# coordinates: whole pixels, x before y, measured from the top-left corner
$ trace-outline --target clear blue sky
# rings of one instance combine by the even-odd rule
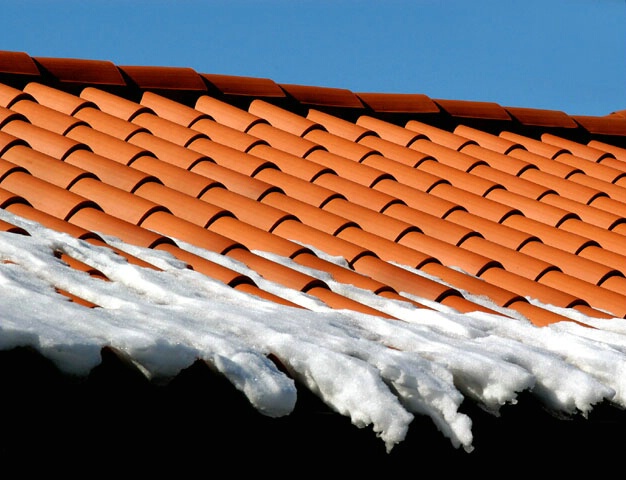
[[[626,108],[626,0],[402,0],[372,1],[288,0],[150,1],[115,0],[65,1],[40,0],[0,1],[0,49],[26,52],[32,56],[85,58],[111,61],[118,65],[188,66],[199,72],[265,77],[278,82],[344,88],[357,92],[423,93],[433,98],[489,101],[508,106],[558,109],[570,114],[603,115]]]

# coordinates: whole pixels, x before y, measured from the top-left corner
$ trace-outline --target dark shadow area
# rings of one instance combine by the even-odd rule
[[[260,415],[232,385],[202,362],[196,362],[166,385],[158,386],[149,382],[120,357],[103,353],[103,362],[88,378],[78,379],[63,375],[48,361],[31,349],[20,348],[0,353],[0,411],[3,416],[0,431],[0,463],[7,468],[11,466],[26,474],[43,469],[50,471],[108,473],[190,471],[210,474],[227,468],[239,474],[282,471],[287,474],[346,472],[359,474],[420,472],[438,469],[447,474],[472,473],[495,474],[494,469],[524,473],[576,471],[584,466],[617,466],[621,460],[626,442],[623,438],[626,412],[609,405],[599,405],[588,418],[559,419],[548,413],[528,394],[523,394],[517,404],[504,407],[498,418],[471,404],[463,405],[463,411],[473,419],[474,451],[470,453],[454,448],[428,417],[416,417],[405,440],[388,453],[370,428],[358,429],[346,418],[330,410],[306,389],[300,388],[296,409],[290,416],[274,419]]]

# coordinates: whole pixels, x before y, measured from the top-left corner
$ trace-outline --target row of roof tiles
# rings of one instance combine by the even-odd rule
[[[626,316],[626,195],[626,149],[596,140],[583,144],[548,133],[538,139],[507,131],[495,135],[460,123],[452,132],[412,119],[402,126],[365,114],[353,121],[313,108],[303,116],[262,99],[251,101],[246,109],[203,93],[191,106],[146,90],[137,101],[90,85],[76,94],[35,81],[23,85],[0,85],[0,207],[91,242],[105,243],[96,232],[111,234],[136,245],[166,250],[198,270],[233,286],[286,305],[292,303],[260,289],[248,278],[180,248],[176,238],[241,261],[269,279],[318,297],[330,306],[389,316],[333,292],[324,282],[254,254],[257,249],[289,257],[297,263],[331,273],[339,281],[360,286],[385,297],[406,300],[401,291],[463,311],[490,310],[463,296],[464,291],[489,297],[497,305],[522,314],[540,326],[566,318],[530,303],[526,297],[599,317]],[[325,261],[304,244],[347,259],[350,270]],[[418,275],[395,264],[417,268],[425,275]],[[2,229],[27,234],[3,222]],[[96,273],[74,261],[70,265]],[[122,251],[129,261],[142,262]]]
[[[354,119],[369,112],[391,118],[404,115],[422,117],[441,125],[471,123],[490,130],[526,128],[529,134],[551,129],[566,136],[619,139],[621,147],[626,146],[626,110],[610,112],[603,117],[568,114],[560,111],[500,105],[496,103],[432,98],[424,94],[414,93],[401,94],[354,92],[346,89],[279,83],[267,78],[201,73],[189,67],[121,66],[108,61],[85,59],[34,57],[22,52],[0,51],[0,82],[16,85],[20,88],[30,82],[39,82],[76,93],[86,87],[91,86],[115,93],[122,91],[137,98],[146,90],[192,104],[200,95],[207,95],[245,106],[254,99],[263,99],[301,113],[311,108],[334,112],[340,111],[342,116]]]

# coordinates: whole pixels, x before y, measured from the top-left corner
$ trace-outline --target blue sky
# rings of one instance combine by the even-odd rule
[[[423,93],[435,99],[491,101],[507,106],[555,109],[577,115],[604,115],[626,108],[626,0],[416,0],[360,1],[298,0],[140,1],[102,0],[80,1],[24,0],[16,1],[0,0],[0,11],[3,19],[0,31],[0,49],[25,52],[32,56],[85,58],[111,61],[118,65],[186,66],[199,72],[264,77],[278,82],[344,88],[357,92]]]

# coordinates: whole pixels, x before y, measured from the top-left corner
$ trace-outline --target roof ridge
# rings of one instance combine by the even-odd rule
[[[24,52],[0,50],[0,82],[20,90],[29,82],[39,82],[74,94],[87,87],[95,87],[138,102],[142,94],[149,91],[191,106],[200,95],[209,95],[246,109],[253,100],[260,99],[304,116],[311,107],[352,121],[362,114],[372,115],[403,126],[408,119],[426,120],[431,124],[451,131],[461,123],[496,133],[506,128],[520,130],[531,137],[547,131],[566,138],[584,138],[585,143],[593,140],[605,142],[622,148],[626,147],[626,118],[623,110],[617,110],[604,116],[569,115],[563,111],[525,107],[502,106],[493,102],[445,99],[434,99],[423,93],[379,93],[356,92],[343,88],[278,83],[268,78],[206,73],[201,73],[190,67],[121,65],[108,61],[91,59],[31,56]]]

